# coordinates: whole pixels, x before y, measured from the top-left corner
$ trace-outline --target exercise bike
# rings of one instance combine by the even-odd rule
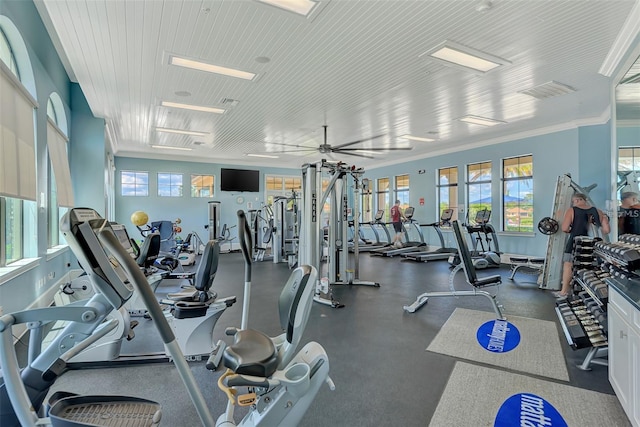
[[[300,341],[310,314],[317,275],[316,268],[307,265],[299,266],[293,270],[280,295],[279,302],[280,323],[284,332],[276,337],[270,337],[261,332],[246,328],[248,320],[248,310],[250,298],[252,251],[251,231],[242,210],[237,212],[239,224],[239,241],[245,262],[245,293],[241,329],[229,328],[226,333],[234,336],[234,343],[226,348],[221,361],[228,370],[219,378],[218,385],[228,398],[226,410],[217,420],[216,426],[294,426],[298,424],[323,383],[327,383],[330,389],[334,390],[335,386],[329,375],[329,362],[325,351],[321,345],[315,342],[309,342],[295,355],[296,350]],[[234,421],[235,405],[252,407],[239,424]],[[239,389],[247,387],[249,392],[240,395]]]

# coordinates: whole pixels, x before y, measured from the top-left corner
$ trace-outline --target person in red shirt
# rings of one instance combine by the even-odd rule
[[[392,243],[393,246],[398,247],[402,247],[402,233],[403,229],[402,222],[405,218],[402,210],[400,207],[400,200],[396,200],[394,205],[390,211],[391,216],[391,220],[395,233]]]

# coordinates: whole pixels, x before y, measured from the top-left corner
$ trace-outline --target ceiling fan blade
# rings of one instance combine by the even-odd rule
[[[377,148],[352,148],[334,149],[334,151],[342,152],[347,151],[357,151],[361,150],[368,151],[379,151],[383,152],[384,151],[411,150],[414,148],[412,147],[393,147],[385,148],[379,147]]]
[[[332,153],[337,154],[341,154],[359,157],[371,159],[374,159],[375,157],[368,155],[360,153],[352,153],[348,151],[338,150],[332,150]]]
[[[269,153],[284,153],[303,152],[314,152],[318,150],[315,148],[305,148],[307,149],[290,150],[274,151]]]
[[[346,143],[332,147],[335,149],[338,149],[359,143],[367,141],[376,139],[387,135],[385,134],[382,134],[371,137],[365,138],[358,140]]]
[[[266,145],[272,145],[285,146],[299,148],[304,148],[304,146],[291,144],[282,143],[268,142],[270,143],[266,143]]]

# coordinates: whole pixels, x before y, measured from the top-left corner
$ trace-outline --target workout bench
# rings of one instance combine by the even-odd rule
[[[516,273],[520,268],[525,268],[533,272],[534,274],[539,275],[542,271],[544,264],[544,258],[540,258],[514,257],[512,255],[509,259],[511,266],[511,274],[508,279],[513,280]]]
[[[506,319],[501,310],[501,305],[496,301],[496,297],[488,292],[481,289],[490,286],[497,286],[501,284],[502,279],[501,275],[494,275],[478,278],[472,260],[466,241],[463,236],[458,221],[452,221],[452,228],[455,234],[458,251],[461,261],[451,272],[449,278],[450,291],[428,292],[422,294],[418,296],[413,304],[404,306],[404,310],[410,313],[415,312],[427,303],[429,297],[472,296],[482,296],[489,299],[496,314],[498,319],[504,320]],[[454,277],[459,270],[464,270],[467,283],[472,286],[472,290],[456,290],[454,287]]]

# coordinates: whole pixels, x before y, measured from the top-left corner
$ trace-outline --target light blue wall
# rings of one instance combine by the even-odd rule
[[[366,172],[365,176],[374,180],[383,177],[389,177],[393,183],[393,176],[410,173],[411,203],[416,209],[414,218],[421,223],[431,223],[437,220],[438,214],[436,191],[437,169],[445,167],[458,166],[459,206],[466,206],[467,202],[464,188],[466,164],[491,161],[493,181],[492,192],[492,223],[499,231],[501,222],[501,163],[503,158],[532,154],[534,175],[534,224],[544,217],[551,215],[557,178],[561,175],[570,173],[575,181],[582,185],[589,185],[594,177],[600,188],[607,188],[608,172],[593,173],[589,170],[582,170],[581,166],[608,162],[610,149],[609,125],[601,125],[569,130],[502,143],[434,157],[407,162],[402,164],[374,169]],[[536,231],[533,236],[525,236],[508,233],[499,233],[499,244],[502,252],[535,256],[544,256],[547,244],[547,236],[542,235]],[[426,241],[439,246],[437,236],[431,227],[424,227]],[[445,233],[447,244],[453,245],[453,239],[450,233]],[[419,206],[419,198],[425,198],[425,206]],[[426,170],[424,174],[417,174],[422,169]],[[589,182],[584,184],[583,178]]]
[[[579,168],[580,174],[578,183],[583,186],[587,186],[594,183],[598,186],[589,192],[589,196],[597,207],[603,210],[607,208],[606,201],[611,199],[612,189],[615,183],[610,182],[611,178],[611,163],[609,160],[611,157],[611,128],[609,123],[605,125],[581,127],[579,131]]]
[[[466,206],[467,202],[464,187],[466,165],[470,163],[492,161],[494,181],[491,197],[494,201],[492,222],[499,230],[501,222],[500,212],[501,188],[501,162],[504,158],[532,154],[534,159],[534,224],[544,217],[551,215],[554,193],[558,176],[569,172],[577,183],[587,186],[596,181],[600,190],[608,188],[609,171],[594,167],[610,157],[610,130],[608,124],[568,130],[501,143],[370,170],[365,172],[365,177],[375,180],[382,177],[392,178],[397,175],[409,174],[411,187],[410,204],[416,208],[414,219],[423,224],[435,222],[438,217],[436,190],[437,168],[459,166],[459,206]],[[138,231],[130,224],[130,214],[137,210],[144,210],[154,220],[182,218],[183,235],[192,230],[202,234],[208,217],[207,202],[213,200],[222,201],[221,224],[235,225],[235,212],[239,209],[247,209],[246,202],[251,201],[254,208],[263,204],[263,187],[259,193],[244,193],[245,204],[237,205],[236,198],[240,193],[219,192],[219,172],[221,167],[235,167],[230,165],[168,161],[116,157],[116,220],[127,225],[130,234],[138,236]],[[195,199],[186,194],[178,199],[157,196],[157,172],[183,173],[186,184],[189,174],[212,174],[217,177],[215,195],[212,199]],[[536,232],[532,235],[500,234],[500,248],[503,252],[536,256],[544,256],[547,244],[547,237]],[[121,170],[148,171],[150,186],[148,197],[120,197],[120,174]],[[300,175],[300,169],[283,169],[261,168],[261,185],[264,185],[264,174]],[[438,246],[437,236],[431,227],[424,227],[425,239]],[[602,190],[595,199],[602,202],[607,198]],[[453,236],[445,234],[448,244],[453,245]],[[423,207],[419,203],[420,198],[426,199]],[[364,227],[365,236],[370,237],[368,229]],[[425,174],[419,174],[418,170],[425,170]]]
[[[140,238],[138,230],[131,224],[130,217],[133,212],[140,210],[144,211],[149,215],[150,221],[181,219],[182,237],[186,237],[187,232],[195,231],[205,241],[208,237],[208,231],[203,228],[208,222],[208,201],[221,201],[220,226],[226,223],[230,227],[237,224],[237,214],[238,209],[249,210],[249,202],[252,209],[260,208],[264,203],[264,180],[265,174],[288,176],[301,176],[300,169],[268,168],[260,168],[260,193],[220,192],[220,168],[257,169],[253,167],[224,164],[200,163],[143,159],[137,158],[115,157],[116,169],[116,197],[115,201],[116,211],[116,221],[125,224],[131,237]],[[121,196],[120,174],[121,170],[132,171],[143,171],[149,173],[149,196],[145,197]],[[183,173],[183,197],[159,197],[157,189],[157,173]],[[214,197],[210,198],[193,198],[190,194],[190,174],[201,175],[215,175]],[[236,200],[239,195],[245,199],[241,205]],[[233,229],[232,236],[236,235],[237,229]]]
[[[106,162],[105,139],[105,120],[94,117],[78,84],[71,84],[72,104],[71,131],[73,137],[70,141],[71,150],[70,159],[71,173],[72,177],[83,177],[79,179],[73,179],[74,201],[76,206],[90,207],[94,209],[104,217],[106,209],[105,194],[105,168]]]

